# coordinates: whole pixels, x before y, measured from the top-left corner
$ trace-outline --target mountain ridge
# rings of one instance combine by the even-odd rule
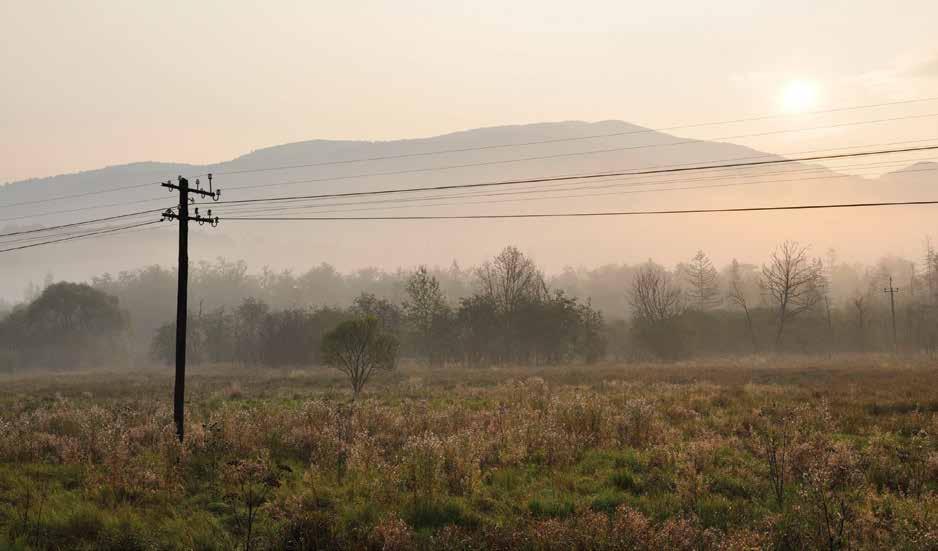
[[[175,161],[164,161],[150,160],[108,165],[101,167],[10,181],[0,184],[0,192],[6,187],[33,182],[85,175],[110,170],[126,170],[142,165],[173,168],[206,169],[239,163],[256,157],[287,150],[300,149],[315,146],[340,147],[359,146],[395,147],[435,141],[474,141],[488,134],[503,134],[507,132],[522,130],[526,133],[542,128],[555,130],[563,126],[569,129],[571,125],[590,127],[614,125],[639,133],[657,133],[658,131],[621,120],[608,119],[600,121],[571,120],[486,126],[455,131],[424,137],[381,140],[316,138],[260,147],[227,160],[204,163],[190,163]],[[506,148],[516,146],[513,144],[505,144]],[[165,171],[168,177],[170,171]]]

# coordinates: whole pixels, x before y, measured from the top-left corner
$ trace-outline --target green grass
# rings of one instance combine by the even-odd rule
[[[826,547],[819,506],[847,512],[845,544],[857,549],[920,548],[938,529],[938,420],[937,367],[928,361],[856,357],[827,359],[759,359],[671,364],[478,369],[429,369],[411,365],[377,378],[355,404],[338,374],[320,369],[251,370],[225,366],[197,367],[190,370],[186,443],[181,446],[173,438],[170,402],[172,383],[168,370],[110,371],[0,375],[0,549],[200,549],[367,548],[444,548],[473,542],[482,548],[541,548],[541,543],[591,549],[639,532],[651,548],[703,548],[710,542],[786,543],[789,547]],[[759,413],[767,407],[788,412],[794,419],[784,504],[775,502],[762,435],[773,429]],[[248,543],[245,499],[254,489],[263,496]]]

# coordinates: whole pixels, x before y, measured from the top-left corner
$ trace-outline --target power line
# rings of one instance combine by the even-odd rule
[[[793,170],[780,170],[760,173],[728,174],[690,178],[657,179],[653,180],[633,180],[629,177],[604,180],[591,184],[580,185],[570,182],[563,182],[548,184],[543,186],[520,188],[524,191],[503,191],[483,194],[471,193],[445,196],[441,195],[436,197],[447,197],[527,194],[538,191],[565,191],[583,189],[601,189],[611,187],[626,187],[653,186],[700,181],[707,181],[734,180],[738,178],[763,178],[768,176],[823,172],[826,174],[816,177],[799,179],[828,179],[862,177],[867,175],[857,174],[858,170],[873,170],[877,172],[885,168],[899,166],[907,166],[909,160],[860,164],[856,163],[834,167],[838,171],[822,166],[805,168]],[[612,182],[627,182],[627,184],[619,184],[601,185]],[[851,169],[850,173],[837,172],[843,169]],[[772,182],[799,181],[795,180],[772,180]],[[933,159],[916,159],[916,161],[928,161]]]
[[[545,192],[549,193],[582,190],[593,190],[622,187],[652,186],[700,181],[725,180],[733,176],[722,175],[716,176],[650,181],[632,181],[628,178],[616,178],[597,182],[604,185],[589,184],[580,186],[560,188],[556,186],[571,186],[571,181],[530,188],[524,188],[520,191],[506,191],[479,193],[446,194],[416,197],[330,203],[317,203],[286,207],[271,207],[251,210],[252,213],[325,208],[341,206],[356,206],[395,203],[413,203],[441,199],[448,199],[519,195]],[[637,193],[741,186],[761,184],[796,182],[807,180],[851,178],[857,174],[835,174],[791,179],[739,182],[699,186],[672,188],[662,188],[624,192],[537,197],[524,200],[537,200]],[[766,176],[817,172],[827,170],[824,166],[797,170],[778,171],[750,176],[759,178]],[[897,161],[847,165],[836,168],[847,168],[858,167],[883,168],[883,165],[898,165]],[[363,210],[376,210],[396,208],[413,208],[414,204],[396,207],[377,207],[361,209],[349,209],[328,212],[349,212]],[[472,203],[441,203],[417,205],[418,206],[452,206],[462,204],[481,204],[490,202]],[[909,170],[909,172],[919,172],[936,169]],[[252,205],[233,205],[232,208],[247,207]],[[623,181],[629,181],[625,184],[615,182]]]
[[[113,203],[37,213],[32,215],[25,215],[2,219],[0,222],[9,222],[55,215],[60,214],[66,214],[121,206],[125,206],[162,201],[160,198],[147,199]],[[872,147],[879,147],[928,142],[934,141],[936,138],[886,142],[841,147],[806,150],[779,153],[778,155],[808,154],[826,151],[834,151]],[[742,160],[768,158],[777,156],[772,154],[765,154],[761,155],[719,159],[708,161],[711,162],[738,161]],[[651,165],[655,168],[675,167],[699,164],[701,161],[690,163],[676,163],[661,165]]]
[[[402,175],[485,166],[580,156],[652,148],[677,146],[726,140],[819,130],[923,118],[938,117],[938,113],[925,114],[879,119],[797,129],[777,130],[757,133],[684,140],[658,144],[645,144],[593,150],[526,157],[431,167],[367,173],[288,181],[269,184],[256,184],[237,186],[228,186],[229,190],[264,188],[365,178]]]
[[[136,216],[144,214],[149,214],[162,211],[164,209],[153,209],[148,210],[122,214],[107,217],[81,221],[67,224],[46,227],[34,229],[11,232],[0,234],[0,237],[4,237],[49,231],[107,221]]]
[[[45,234],[34,234],[9,238],[4,238],[0,243],[0,247],[6,247],[18,243],[28,243],[52,239],[55,238],[86,233],[100,229],[104,229],[111,226],[94,226],[73,228],[64,230],[60,230]]]
[[[91,232],[100,229],[105,229],[112,226],[103,225],[105,226],[95,226],[81,227],[57,231],[46,234],[35,234],[22,236],[11,238],[4,238],[0,243],[0,247],[5,247],[17,243],[28,243],[60,237],[75,235],[82,233]],[[142,228],[135,231],[146,231],[150,229],[159,229],[157,228]],[[121,234],[134,233],[134,231],[128,231]]]
[[[401,216],[353,217],[225,217],[226,220],[262,221],[331,221],[354,220],[362,221],[371,220],[446,220],[526,218],[587,217],[674,214],[721,213],[848,208],[929,205],[938,204],[938,201],[903,201],[899,202],[881,202],[809,205],[799,205],[772,207],[752,207],[713,209],[697,209],[642,211],[513,214]],[[68,237],[4,249],[0,249],[0,253],[13,251],[78,239],[88,238],[120,232],[131,233],[136,229],[155,224],[160,221],[150,221],[141,223],[100,229]],[[18,232],[4,235],[15,235],[55,229],[155,212],[153,211],[143,211],[48,228]],[[921,169],[913,172],[933,171],[937,169]]]
[[[937,205],[938,200],[931,201],[911,201],[799,205],[705,209],[695,209],[639,211],[587,212],[553,213],[511,214],[449,215],[358,217],[224,217],[223,220],[260,221],[379,221],[402,220],[456,220],[489,219],[544,218],[591,217],[657,215],[728,213],[799,210],[808,210],[875,207]]]
[[[368,196],[459,189],[465,189],[547,182],[655,174],[678,173],[693,171],[768,165],[879,155],[938,150],[938,145],[929,146],[838,154],[791,158],[700,166],[671,168],[637,171],[626,171],[523,179],[467,184],[458,184],[410,188],[406,188],[296,196],[286,196],[226,201],[221,201],[214,204],[241,204],[265,202],[293,201],[297,200]]]
[[[114,207],[156,202],[161,201],[165,201],[165,198],[148,199],[106,204],[96,205],[55,211],[5,218],[0,219],[0,222],[8,222],[54,215],[88,211]]]
[[[162,181],[159,182],[151,182],[139,184],[135,184],[113,187],[105,189],[58,196],[48,198],[11,203],[0,205],[0,209],[5,208],[50,202],[67,199],[78,198],[124,190],[136,189],[163,183]]]
[[[605,196],[612,196],[647,193],[740,187],[791,182],[800,182],[808,180],[846,178],[850,175],[837,175],[819,177],[760,181],[735,182],[716,184],[622,191],[560,195],[479,201],[470,201],[446,203],[435,203],[416,205],[383,206],[348,209],[317,211],[316,214],[366,211],[375,210],[390,210],[423,207],[458,206],[546,200],[566,199]],[[317,207],[308,205],[303,207],[269,208],[240,212],[236,214],[256,214],[308,209]],[[480,194],[472,197],[481,197],[540,192],[541,190],[523,192]],[[934,171],[938,169],[922,169],[909,172],[919,172]],[[339,205],[322,205],[322,207],[337,206]],[[601,187],[589,189],[604,189]],[[572,190],[556,190],[560,191],[574,191]],[[366,202],[358,204],[369,204]]]
[[[611,133],[510,143],[471,147],[447,149],[394,155],[376,156],[352,159],[276,166],[219,172],[215,172],[215,176],[226,175],[233,175],[324,166],[349,164],[467,152],[557,143],[658,132],[752,122],[790,117],[793,115],[768,115],[746,118],[681,125],[654,129],[646,128]],[[938,97],[930,97],[881,103],[813,111],[800,114],[807,116],[906,104],[936,101]]]
[[[20,250],[46,245],[95,236],[117,232],[160,223],[162,220],[155,220],[137,224],[114,227],[73,236],[36,243],[3,249],[0,249],[0,253],[10,252]]]
[[[49,198],[25,201],[0,205],[0,208],[6,208],[50,202],[67,199],[78,198],[123,190],[140,188],[152,185],[152,183],[146,183],[144,184],[139,184],[123,186],[101,190],[92,191],[74,194],[58,196]]]
[[[25,201],[0,205],[0,209],[5,208],[43,203],[57,201],[67,199],[79,198],[125,190],[136,189],[160,184],[164,182],[148,182],[148,183],[125,185],[105,189],[58,196],[48,198]]]

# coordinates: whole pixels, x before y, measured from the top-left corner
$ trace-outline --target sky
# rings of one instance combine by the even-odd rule
[[[432,0],[386,2],[122,1],[0,0],[0,68],[0,183],[145,160],[204,163],[227,160],[261,147],[312,139],[389,139],[423,137],[477,127],[549,121],[619,119],[654,128],[701,122],[938,96],[937,2],[933,0],[873,1],[793,0],[786,2],[667,0],[654,2],[533,0],[453,2]],[[934,137],[934,117],[845,130],[733,140],[768,151],[790,150],[792,146],[831,147],[844,144]],[[888,110],[842,114],[835,122],[938,112],[938,101]],[[719,137],[735,130],[707,128],[684,133],[699,138]],[[772,128],[810,126],[812,121],[795,115]]]

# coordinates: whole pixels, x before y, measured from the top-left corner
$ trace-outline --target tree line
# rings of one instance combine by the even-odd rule
[[[128,343],[125,337],[130,314],[120,308],[117,298],[85,284],[61,282],[49,283],[30,303],[14,307],[0,322],[0,371],[7,371],[20,366],[40,366],[56,368],[71,368],[122,363],[129,355]]]
[[[343,321],[360,318],[375,318],[382,330],[400,342],[402,355],[437,365],[543,364],[570,361],[595,362],[606,355],[603,315],[586,303],[557,290],[550,289],[541,270],[517,248],[508,247],[479,269],[477,291],[454,302],[447,298],[437,277],[426,267],[420,267],[405,279],[403,300],[396,303],[368,292],[359,294],[349,308],[317,307],[275,309],[260,299],[248,298],[235,308],[219,307],[208,312],[189,315],[188,353],[193,362],[235,362],[247,365],[281,366],[320,363],[323,337]],[[152,346],[153,356],[168,363],[174,359],[175,323],[167,323],[158,328]]]
[[[835,251],[828,251],[825,258],[811,255],[810,247],[788,241],[781,243],[761,266],[740,263],[735,259],[720,273],[703,251],[671,271],[650,261],[639,268],[626,294],[632,309],[631,332],[632,353],[671,359],[691,356],[774,352],[827,354],[850,352],[885,352],[897,348],[907,352],[935,353],[938,348],[938,254],[927,244],[922,270],[917,270],[915,263],[893,257],[883,259],[875,268],[837,263]],[[896,308],[895,318],[886,291],[892,281],[904,282],[905,295]],[[896,326],[897,343],[893,341],[893,322]]]
[[[413,271],[362,270],[345,276],[324,264],[296,276],[290,271],[249,274],[243,262],[202,263],[192,271],[189,356],[195,362],[224,362],[276,366],[320,363],[322,336],[345,320],[373,317],[400,343],[400,355],[439,365],[536,364],[613,359],[666,359],[776,352],[821,354],[892,351],[935,353],[938,348],[938,255],[928,242],[919,263],[888,256],[872,267],[839,262],[833,250],[818,257],[805,245],[782,242],[761,266],[734,261],[719,270],[702,250],[671,269],[650,261],[642,264],[607,266],[589,270],[568,269],[549,278],[526,254],[511,246],[474,269],[421,267]],[[46,284],[33,290],[32,301],[17,305],[0,318],[3,365],[77,365],[103,359],[138,357],[140,349],[158,360],[173,356],[175,305],[175,271],[150,267],[92,279],[91,284]],[[891,279],[900,290],[896,298],[896,344],[893,338],[889,296],[882,292]]]

